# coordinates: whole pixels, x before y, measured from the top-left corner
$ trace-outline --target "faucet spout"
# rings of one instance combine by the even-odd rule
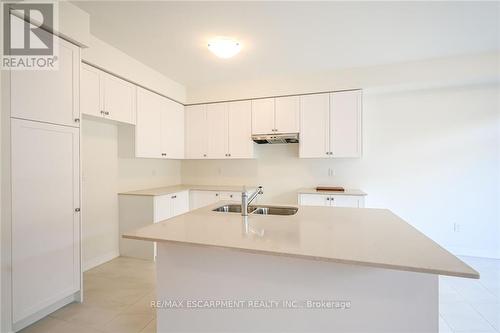
[[[263,194],[263,188],[262,186],[258,186],[258,187],[252,194],[248,194],[248,193],[245,188],[242,193],[242,202],[241,206],[242,216],[248,216],[248,207],[251,202],[260,194]]]

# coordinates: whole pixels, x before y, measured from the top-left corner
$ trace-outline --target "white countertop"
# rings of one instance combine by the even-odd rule
[[[181,184],[179,185],[168,186],[162,187],[152,188],[140,190],[123,192],[117,194],[124,195],[133,195],[152,196],[156,196],[174,193],[186,190],[214,191],[243,192],[243,185],[191,185]],[[247,190],[250,190],[256,188],[256,186],[247,186]]]
[[[262,254],[292,256],[301,258],[416,272],[474,278],[480,278],[476,271],[387,209],[371,209],[318,207],[300,206],[297,214],[289,216],[250,215],[247,221],[250,232],[246,232],[244,220],[240,214],[216,212],[211,210],[224,204],[219,202],[137,230],[125,233],[122,237],[150,241],[184,243],[194,245],[219,247]]]
[[[361,196],[365,196],[368,194],[358,189],[346,189],[343,191],[318,191],[314,188],[302,188],[297,191],[300,194],[313,194],[334,195],[344,195]]]

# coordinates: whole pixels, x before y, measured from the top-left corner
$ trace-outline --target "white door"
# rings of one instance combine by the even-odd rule
[[[59,49],[57,70],[14,70],[10,71],[11,80],[11,116],[18,118],[41,121],[56,124],[79,127],[80,112],[79,109],[80,51],[79,47],[57,37],[54,37],[54,43],[58,44]],[[49,34],[43,30],[37,30],[41,33]]]
[[[233,158],[253,158],[253,154],[254,144],[251,138],[251,101],[239,101],[237,102],[232,102],[228,103],[228,157]]]
[[[333,195],[335,196],[331,196],[331,202],[332,206],[337,207],[345,207],[362,208],[363,206],[363,199],[358,196],[338,195]]]
[[[275,133],[274,129],[275,129],[275,98],[267,98],[265,99],[260,99],[252,100],[252,134],[270,134]]]
[[[207,157],[207,128],[206,109],[206,105],[195,105],[193,106],[187,106],[185,109],[186,133],[185,139],[186,141],[186,158],[196,159],[205,158]]]
[[[190,191],[190,210],[196,209],[202,207],[212,204],[219,201],[220,197],[219,192],[213,191]]]
[[[155,158],[161,158],[162,154],[161,139],[161,129],[162,125],[161,120],[161,114],[166,107],[163,97],[142,88],[138,88],[137,93],[137,123],[135,127],[135,153],[136,157]]]
[[[75,210],[80,207],[79,144],[79,129],[77,128],[16,119],[12,119],[12,270],[13,321],[17,322],[42,309],[80,290],[80,213]]]
[[[172,197],[172,216],[176,216],[180,215],[189,211],[189,192],[187,191],[181,191],[183,192],[178,192],[173,194]]]
[[[82,63],[81,66],[80,95],[80,111],[82,114],[86,114],[99,117],[104,117],[103,104],[103,100],[101,90],[101,82],[100,75],[101,71],[94,67]]]
[[[161,130],[161,149],[164,158],[173,159],[184,159],[184,106],[178,103],[164,98],[165,102],[165,107],[162,111]]]
[[[228,157],[228,131],[227,108],[227,103],[217,103],[213,104],[208,104],[206,113],[207,115],[207,121],[208,139],[207,137],[208,147],[207,154],[208,158],[217,159],[222,159]]]
[[[104,109],[106,116],[113,120],[126,123],[135,124],[136,122],[136,105],[135,101],[136,95],[136,86],[124,80],[103,72],[102,74],[103,82],[104,104]]]
[[[300,129],[299,152],[299,156],[302,158],[326,158],[330,157],[329,150],[329,94],[325,93],[326,94],[316,94],[300,96]]]
[[[164,220],[171,218],[173,215],[173,206],[172,199],[173,195],[171,194],[166,194],[168,195],[155,196],[154,199],[154,223],[157,223]]]
[[[320,194],[300,194],[299,197],[299,205],[306,206],[330,206],[330,203],[329,196]]]
[[[300,101],[300,96],[290,96],[288,97],[279,97],[275,99],[275,133],[299,133]]]
[[[355,158],[361,156],[361,117],[362,101],[361,103],[362,93],[361,89],[353,91],[335,92],[330,94],[330,149],[333,157]]]

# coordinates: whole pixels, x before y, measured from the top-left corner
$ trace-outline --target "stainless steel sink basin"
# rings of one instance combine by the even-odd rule
[[[285,207],[265,206],[258,206],[252,213],[252,214],[265,215],[293,215],[297,213],[298,209],[299,208],[293,207]]]
[[[265,215],[293,215],[297,213],[298,209],[299,208],[293,207],[266,206],[248,206],[248,214]],[[227,205],[221,206],[212,210],[217,212],[234,213],[241,213],[241,205],[235,204],[229,204]]]
[[[229,204],[227,205],[225,205],[214,209],[212,210],[218,212],[235,213],[241,213],[241,205],[235,204]],[[251,213],[254,209],[255,211],[255,207],[248,207],[248,213]]]

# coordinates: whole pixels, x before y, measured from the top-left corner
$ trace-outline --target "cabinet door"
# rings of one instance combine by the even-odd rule
[[[172,216],[176,216],[180,215],[189,211],[189,192],[187,191],[181,191],[183,192],[178,192],[173,194],[172,197]]]
[[[253,151],[254,145],[251,139],[251,101],[240,101],[238,102],[232,102],[228,103],[228,153],[230,158],[253,158]]]
[[[137,123],[135,127],[135,153],[136,157],[156,158],[160,158],[162,153],[161,144],[161,114],[166,105],[163,97],[142,88],[138,88],[137,95]]]
[[[355,91],[335,92],[330,94],[330,146],[333,157],[355,158],[361,156],[361,112],[362,104],[361,99],[362,93],[360,89]]]
[[[363,206],[363,198],[358,196],[335,195],[334,195],[332,197],[331,195],[332,206],[337,207],[347,207],[362,208]]]
[[[165,107],[162,111],[161,130],[161,145],[162,155],[164,158],[175,159],[184,159],[184,107],[178,103],[164,98],[165,102]]]
[[[196,159],[205,158],[207,157],[207,132],[206,105],[197,105],[193,106],[189,106],[185,108],[186,134],[185,138],[186,142],[186,158]]]
[[[91,66],[85,64],[81,64],[80,96],[80,111],[82,114],[86,114],[99,117],[103,117],[103,101],[102,96],[100,75],[101,71]]]
[[[300,96],[300,128],[299,151],[299,156],[302,158],[329,158],[329,94],[314,94],[312,95],[308,95]]]
[[[79,103],[79,97],[80,51],[78,47],[68,42],[57,37],[54,37],[54,43],[57,43],[59,48],[58,61],[58,70],[14,70],[10,71],[11,88],[11,116],[13,117],[70,126],[79,127],[79,122],[74,120],[80,118]],[[49,34],[43,30],[39,30],[39,33]]]
[[[275,130],[275,102],[274,98],[269,98],[263,99],[252,100],[252,134],[270,134],[275,133],[274,128]]]
[[[171,218],[173,215],[173,203],[172,194],[166,194],[168,195],[154,196],[154,224],[164,220]]]
[[[106,117],[112,120],[126,123],[135,124],[136,122],[136,105],[135,101],[136,95],[136,86],[126,81],[103,72],[102,74],[103,80],[104,102],[104,110],[106,113]]]
[[[306,206],[330,206],[330,203],[329,196],[320,194],[300,194],[299,197],[299,205]]]
[[[12,273],[13,321],[17,322],[54,303],[80,290],[80,214],[75,209],[80,207],[79,142],[79,128],[22,120],[12,119]]]
[[[291,96],[289,97],[280,97],[275,99],[275,133],[299,133],[299,121],[300,113],[299,115],[300,105],[300,96]]]
[[[217,202],[221,199],[220,198],[219,192],[213,191],[190,191],[190,210],[191,210],[203,207]]]
[[[228,131],[227,108],[227,103],[217,103],[215,104],[208,104],[206,114],[207,114],[208,146],[207,154],[208,158],[219,159],[227,158],[228,150]]]

